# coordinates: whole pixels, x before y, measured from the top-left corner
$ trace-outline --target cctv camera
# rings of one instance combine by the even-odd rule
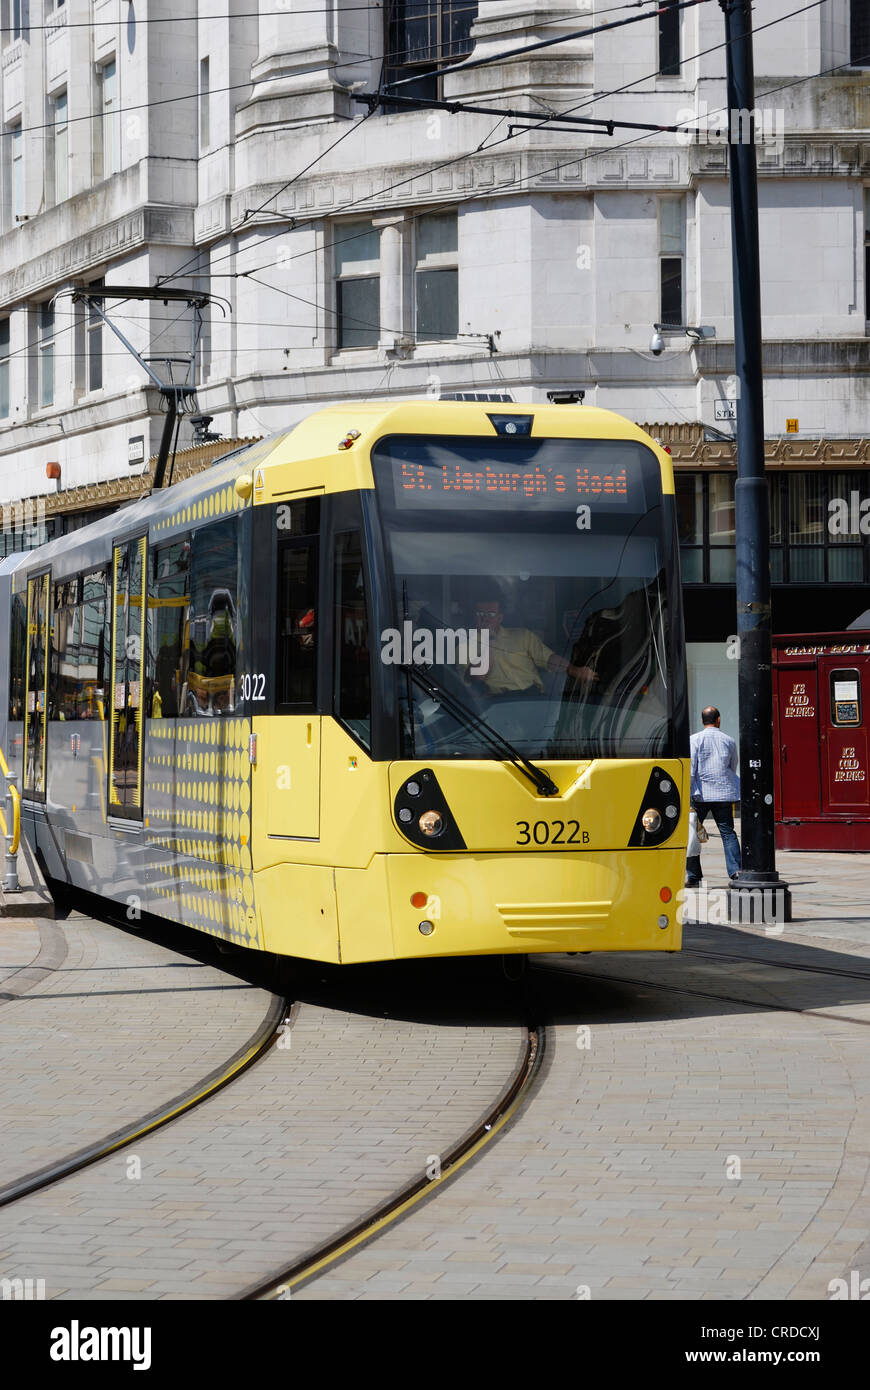
[[[665,346],[664,340],[662,335],[658,328],[655,328],[650,340],[649,349],[652,354],[657,356],[663,353]]]

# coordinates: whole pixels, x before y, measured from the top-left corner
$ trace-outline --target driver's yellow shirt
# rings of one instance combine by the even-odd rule
[[[542,692],[544,687],[537,668],[546,669],[553,652],[529,629],[502,627],[496,635],[490,633],[489,646],[489,669],[484,679],[484,683],[489,693],[494,694],[525,691],[532,687]]]

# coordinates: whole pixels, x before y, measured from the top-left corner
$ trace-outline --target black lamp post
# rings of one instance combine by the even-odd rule
[[[737,629],[740,643],[738,676],[742,867],[728,894],[730,919],[754,923],[791,921],[791,893],[775,870],[771,615],[769,552],[769,507],[764,462],[763,383],[757,176],[754,111],[755,103],[750,0],[719,0],[726,22],[727,85],[736,375],[739,383],[736,428],[738,472],[735,495]]]

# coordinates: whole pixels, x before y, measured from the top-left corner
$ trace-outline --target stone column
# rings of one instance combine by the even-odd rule
[[[263,125],[298,125],[328,121],[338,116],[349,117],[354,109],[341,82],[341,70],[334,69],[339,57],[332,10],[325,3],[319,10],[313,5],[300,6],[304,13],[296,13],[290,0],[270,0],[259,15],[259,52],[250,72],[254,88],[252,99],[239,110],[238,134]]]
[[[529,106],[528,101],[517,101],[521,95],[535,93],[546,103],[558,107],[568,105],[592,85],[592,38],[569,41],[538,50],[525,58],[516,57],[464,73],[444,74],[445,98],[490,99],[501,96],[510,105]],[[483,7],[472,29],[475,48],[466,60],[483,58],[532,43],[593,26],[595,22],[592,6],[566,0],[494,0]]]
[[[405,292],[406,262],[406,236],[407,220],[404,214],[373,218],[373,226],[380,229],[380,326],[379,349],[386,351],[395,351],[402,348],[402,341],[408,329],[407,316],[407,296]]]

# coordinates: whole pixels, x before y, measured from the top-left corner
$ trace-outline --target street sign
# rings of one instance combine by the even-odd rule
[[[737,415],[737,402],[734,400],[721,399],[714,402],[714,419],[717,421],[736,421]]]
[[[786,418],[786,433],[799,433],[799,420],[796,418]]]

